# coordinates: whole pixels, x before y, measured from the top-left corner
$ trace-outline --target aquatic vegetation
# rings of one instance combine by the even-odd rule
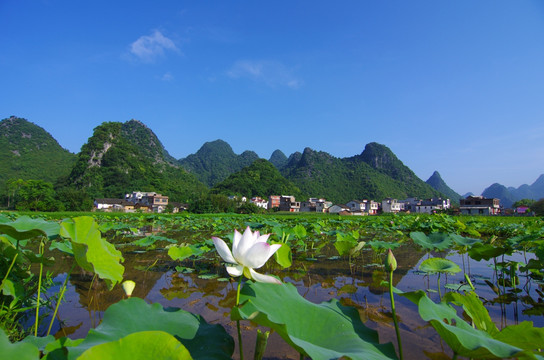
[[[255,324],[270,329],[257,335],[256,355],[266,354],[267,333],[282,337],[289,346],[304,356],[315,358],[397,358],[393,344],[380,344],[377,332],[361,322],[361,318],[386,324],[397,333],[399,356],[403,358],[399,327],[408,326],[409,307],[401,301],[395,306],[393,296],[405,275],[415,273],[415,264],[421,262],[419,270],[427,275],[438,274],[438,284],[422,286],[416,282],[403,296],[412,301],[423,323],[432,325],[426,331],[435,331],[456,356],[479,358],[541,358],[544,339],[542,328],[517,318],[523,316],[538,320],[544,315],[544,265],[544,221],[540,219],[482,218],[420,215],[414,216],[350,217],[287,215],[227,215],[217,216],[101,214],[66,219],[66,213],[56,219],[54,214],[27,216],[0,214],[0,326],[0,353],[23,359],[54,358],[135,358],[137,349],[187,358],[232,358],[236,341],[217,318],[208,324],[198,315],[180,310],[178,304],[195,304],[237,322],[246,321],[248,332]],[[101,323],[75,341],[67,337],[73,329],[62,323],[63,297],[85,281],[90,282],[89,289],[77,289],[81,305],[95,301],[91,287],[111,289],[111,301],[100,305]],[[175,309],[156,304],[137,299],[164,273],[168,274],[157,292],[162,301],[177,301]],[[465,257],[470,261],[467,272],[452,276],[445,289],[455,290],[442,295],[440,275],[459,273],[461,260],[465,271]],[[381,297],[388,294],[383,282],[388,278],[391,313],[381,304]],[[219,257],[226,262],[226,272],[239,279],[238,288],[224,276],[225,270],[218,262]],[[124,267],[129,268],[126,259],[130,259],[130,268],[141,268],[136,277],[125,275]],[[332,276],[326,277],[311,271],[318,267]],[[119,286],[136,285],[135,295]],[[324,295],[330,300],[313,302],[310,298]],[[61,271],[59,251],[68,261]],[[50,269],[54,267],[59,275],[54,283]],[[48,335],[55,327],[64,330],[54,336]],[[329,336],[332,331],[343,334],[340,338]],[[30,327],[32,333],[43,336],[26,336]],[[231,229],[246,228],[243,234]],[[479,272],[489,264],[486,275]],[[242,337],[240,331],[238,342],[241,351]],[[418,288],[428,288],[427,294]]]

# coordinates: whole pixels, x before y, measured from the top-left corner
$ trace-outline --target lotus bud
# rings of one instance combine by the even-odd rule
[[[128,297],[131,297],[133,291],[136,285],[134,281],[130,280],[127,280],[122,283],[122,286],[125,292]]]
[[[397,263],[396,259],[393,254],[391,250],[392,249],[388,249],[388,253],[385,260],[385,269],[389,272],[395,271],[397,268]]]

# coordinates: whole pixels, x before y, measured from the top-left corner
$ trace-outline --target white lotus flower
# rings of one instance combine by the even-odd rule
[[[226,243],[222,239],[215,237],[212,238],[217,251],[223,260],[228,263],[225,268],[231,276],[236,277],[243,275],[250,279],[261,282],[281,284],[281,281],[272,276],[260,274],[253,270],[262,267],[266,262],[281,246],[281,244],[268,244],[267,240],[270,234],[262,235],[257,231],[252,233],[248,226],[242,236],[236,229],[234,233],[232,252]]]

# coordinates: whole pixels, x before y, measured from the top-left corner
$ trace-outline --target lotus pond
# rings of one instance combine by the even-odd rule
[[[2,250],[2,325],[5,334],[0,334],[0,351],[21,357],[27,351],[37,358],[108,358],[143,358],[173,349],[171,358],[240,358],[238,327],[239,323],[244,358],[253,358],[254,354],[266,359],[331,358],[398,358],[400,354],[394,317],[397,321],[404,359],[499,358],[541,358],[544,341],[544,221],[539,218],[467,217],[413,215],[365,217],[262,215],[221,216],[94,214],[90,217],[63,218],[55,215],[28,216],[0,215],[0,235]],[[264,284],[243,278],[241,293],[237,294],[239,278],[230,277],[211,239],[218,236],[230,244],[235,228],[243,232],[247,227],[262,234],[270,233],[269,242],[283,245],[258,272],[279,278],[284,285]],[[384,265],[389,249],[395,256],[396,266],[392,274],[395,308],[393,316],[389,285],[389,268]],[[130,279],[136,284],[130,300],[119,284]],[[190,334],[181,334],[178,327],[191,328]],[[147,352],[133,349],[144,343]],[[163,344],[156,350],[150,344]]]

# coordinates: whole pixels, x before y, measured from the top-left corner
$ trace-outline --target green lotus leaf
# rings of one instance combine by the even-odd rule
[[[428,250],[443,250],[451,247],[453,241],[450,235],[445,233],[441,233],[437,232],[429,234],[428,236],[421,232],[411,232],[410,236],[415,243]]]
[[[471,246],[475,244],[476,243],[481,243],[482,241],[481,239],[469,238],[456,234],[450,234],[450,236],[455,243],[460,246]]]
[[[298,224],[292,228],[292,232],[297,238],[302,239],[306,237],[307,236],[307,232],[306,229],[303,225],[299,224]]]
[[[291,266],[292,264],[292,254],[290,246],[286,243],[274,242],[274,244],[282,244],[282,245],[274,254],[275,259],[278,264],[283,268],[287,268]]]
[[[430,322],[440,336],[450,347],[457,354],[464,357],[482,359],[511,358],[515,357],[525,359],[534,359],[541,358],[531,352],[520,347],[509,344],[500,340],[498,335],[494,336],[483,330],[474,328],[469,324],[457,315],[456,310],[450,305],[445,302],[442,302],[437,304],[430,300],[422,290],[417,290],[419,291],[401,294],[417,304],[419,313],[423,320]]]
[[[168,255],[174,260],[182,261],[183,260],[193,255],[193,249],[185,244],[183,244],[179,246],[173,246],[168,249]]]
[[[379,344],[378,333],[364,325],[361,321],[358,311],[352,307],[344,307],[335,299],[319,304],[315,304],[308,301],[301,296],[294,285],[289,283],[280,285],[247,281],[241,291],[240,300],[241,306],[233,308],[231,315],[232,319],[250,319],[257,324],[269,327],[276,331],[284,340],[299,352],[307,355],[313,359],[337,359],[343,357],[354,359],[396,359],[396,353],[391,343],[385,344]]]
[[[73,253],[78,264],[85,270],[96,273],[99,277],[111,282],[112,287],[117,282],[121,282],[123,278],[124,267],[119,262],[124,260],[120,252],[113,245],[102,238],[98,225],[92,217],[85,216],[64,220],[61,224],[61,228],[60,232],[61,236],[71,239]]]
[[[63,240],[59,241],[57,240],[53,240],[50,245],[49,250],[53,250],[56,249],[67,254],[72,255],[73,255],[72,244],[70,241]]]
[[[399,242],[389,242],[378,240],[373,240],[367,243],[372,247],[372,248],[375,252],[381,249],[389,250],[387,249],[394,249],[400,246],[402,244]]]
[[[511,255],[513,251],[512,248],[506,246],[504,247],[495,246],[491,244],[475,243],[468,251],[470,257],[476,261],[480,261],[483,259],[487,261],[493,258],[506,254]]]
[[[17,240],[24,240],[39,236],[44,236],[51,239],[57,237],[59,234],[60,227],[58,223],[54,222],[50,222],[40,218],[38,219],[31,218],[27,216],[22,216],[13,221],[12,221],[5,217],[0,217],[0,233],[6,234]]]
[[[544,328],[537,328],[533,326],[533,322],[528,321],[524,321],[516,325],[511,325],[504,328],[496,337],[496,339],[517,347],[527,350],[537,352],[537,349],[541,349],[544,342]]]
[[[94,346],[85,351],[77,360],[146,360],[150,359],[179,360],[188,360],[192,358],[187,349],[171,334],[161,331],[143,331],[130,334],[118,340]]]
[[[499,333],[499,331],[490,316],[487,310],[475,292],[469,292],[464,295],[456,292],[448,292],[444,297],[443,302],[451,302],[458,306],[462,306],[467,315],[471,318],[476,328],[484,331],[493,336]]]
[[[11,343],[8,338],[3,329],[0,328],[0,352],[2,359],[32,360],[36,360],[40,358],[40,352],[37,346],[33,344],[29,343]]]
[[[202,317],[177,308],[163,308],[159,303],[149,304],[139,298],[130,298],[111,305],[105,312],[101,324],[95,329],[91,329],[83,342],[75,347],[69,348],[68,359],[75,359],[84,352],[94,346],[121,339],[133,333],[144,331],[163,331],[176,337],[187,349],[194,359],[229,359],[234,351],[234,341],[222,326],[208,324]]]
[[[342,256],[349,253],[352,249],[358,245],[359,244],[355,241],[347,241],[343,240],[339,241],[338,240],[334,242],[334,246],[338,252],[340,256]]]
[[[439,273],[447,273],[452,274],[457,273],[461,271],[460,267],[452,261],[448,259],[436,258],[430,258],[423,261],[419,267],[419,270],[430,274]]]
[[[178,241],[163,236],[155,235],[150,235],[143,238],[134,241],[129,244],[143,247],[147,247],[154,244],[155,242],[160,241],[166,241],[170,243],[175,243]]]

